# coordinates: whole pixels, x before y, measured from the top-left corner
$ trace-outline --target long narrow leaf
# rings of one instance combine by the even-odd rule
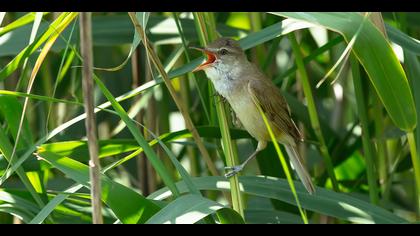
[[[224,206],[218,203],[194,194],[189,194],[178,198],[149,219],[146,223],[151,224],[191,224],[195,223],[210,214],[214,213],[219,210],[225,208]],[[237,215],[238,219],[241,216]]]
[[[158,211],[159,207],[133,190],[113,181],[102,173],[101,179],[102,187],[102,201],[106,203],[114,212],[119,219],[124,223],[132,224],[137,223],[143,223]],[[88,187],[90,186],[89,179],[89,167],[81,163],[69,158],[60,156],[40,149],[36,155],[47,161],[52,165],[57,168],[78,183]]]
[[[348,194],[334,192],[324,188],[316,187],[316,195],[310,195],[300,182],[295,181],[294,184],[303,208],[316,212],[341,219],[347,220],[354,223],[408,223],[408,222],[384,209],[373,205],[367,202],[358,199]],[[241,176],[239,179],[242,186],[241,191],[248,194],[275,199],[295,205],[296,202],[291,191],[287,180],[264,176]],[[193,178],[194,184],[201,190],[210,190],[229,191],[229,182],[222,177],[199,177]],[[171,196],[166,187],[148,196],[149,199],[161,200]],[[181,192],[186,192],[187,190],[183,182],[177,183]]]
[[[0,71],[0,82],[6,78],[24,63],[24,60],[32,54],[46,41],[50,38],[50,36],[57,33],[56,31],[64,26],[77,16],[77,13],[62,13],[50,26],[47,31],[36,40],[30,45],[26,47],[11,61]]]
[[[378,95],[396,126],[405,131],[412,131],[416,126],[417,116],[412,95],[408,83],[405,73],[390,45],[379,30],[368,20],[363,27],[358,38],[355,42],[353,47],[353,51],[365,69]],[[276,14],[308,22],[322,26],[342,34],[347,42],[352,38],[357,31],[364,18],[361,14],[355,13],[301,13],[281,12]]]

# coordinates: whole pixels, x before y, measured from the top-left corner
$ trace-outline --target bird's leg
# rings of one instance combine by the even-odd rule
[[[226,170],[230,171],[224,175],[226,176],[224,177],[229,178],[235,175],[241,171],[247,164],[250,161],[257,156],[257,154],[261,151],[266,148],[267,144],[267,142],[263,141],[259,141],[258,144],[257,148],[242,164],[235,166],[229,167],[225,167],[225,171]]]

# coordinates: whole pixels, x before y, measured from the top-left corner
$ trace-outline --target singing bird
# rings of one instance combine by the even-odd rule
[[[246,55],[236,40],[224,37],[216,40],[208,45],[204,48],[190,47],[193,49],[200,50],[207,56],[207,60],[202,64],[192,71],[192,72],[203,70],[214,86],[215,90],[228,101],[231,107],[241,122],[243,126],[258,142],[256,150],[241,165],[225,168],[229,171],[225,176],[228,178],[235,175],[243,169],[247,163],[251,160],[262,150],[266,148],[267,142],[271,141],[269,133],[262,117],[254,101],[256,100],[262,109],[268,120],[278,142],[284,145],[289,157],[291,163],[308,192],[312,194],[315,190],[309,174],[302,163],[302,160],[297,149],[297,143],[304,140],[302,136],[292,119],[290,109],[287,103],[276,87],[268,77],[253,63],[248,60]]]

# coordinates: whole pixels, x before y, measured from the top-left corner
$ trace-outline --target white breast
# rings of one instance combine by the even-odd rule
[[[229,103],[244,127],[252,136],[258,140],[270,140],[265,124],[247,89],[248,80],[246,80],[249,67],[242,70],[240,69],[245,67],[235,66],[223,67],[223,65],[219,65],[214,67],[210,67],[205,70],[206,75],[212,82],[217,92],[225,98],[226,98]]]

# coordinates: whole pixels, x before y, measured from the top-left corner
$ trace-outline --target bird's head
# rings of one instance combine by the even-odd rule
[[[207,60],[203,63],[193,70],[193,72],[201,70],[207,71],[213,69],[219,69],[233,67],[239,65],[236,63],[240,63],[246,61],[246,56],[244,52],[237,41],[230,38],[222,37],[209,44],[204,48],[190,47],[203,52],[207,55]]]

